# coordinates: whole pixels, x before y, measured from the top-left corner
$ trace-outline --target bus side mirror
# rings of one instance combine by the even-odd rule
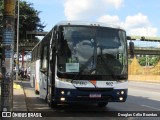
[[[134,58],[134,42],[129,42],[129,46],[130,54],[130,58]]]

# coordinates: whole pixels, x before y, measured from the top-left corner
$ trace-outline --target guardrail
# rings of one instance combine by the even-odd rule
[[[160,51],[160,48],[147,47],[135,47],[135,51],[136,49],[139,50],[156,50]]]
[[[135,47],[135,48],[134,52],[135,50],[134,54],[137,55],[160,55],[160,48],[153,48],[139,47]],[[128,49],[128,53],[130,53],[129,47]]]

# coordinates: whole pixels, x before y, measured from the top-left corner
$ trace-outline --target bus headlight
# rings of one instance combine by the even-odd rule
[[[65,98],[63,97],[60,98],[61,101],[65,101]]]
[[[119,100],[122,101],[123,101],[123,97],[119,97]]]
[[[121,91],[121,95],[124,95],[124,91]]]
[[[117,91],[117,95],[124,95],[125,92],[123,90],[121,91]]]
[[[61,91],[61,93],[63,96],[65,92],[63,91]]]

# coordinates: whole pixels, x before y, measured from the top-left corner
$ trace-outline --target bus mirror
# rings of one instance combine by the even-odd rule
[[[129,46],[130,54],[130,58],[134,58],[134,42],[130,41],[132,42],[129,42]]]

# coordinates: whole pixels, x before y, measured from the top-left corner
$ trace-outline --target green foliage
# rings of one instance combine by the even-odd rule
[[[25,1],[20,0],[20,8],[19,12],[20,10],[19,23],[19,36],[20,40],[24,39],[26,38],[26,31],[43,31],[44,27],[45,27],[44,23],[41,23],[39,16],[38,16],[40,12],[36,10],[33,8],[33,4],[31,3],[29,3]],[[16,3],[15,10],[16,15],[15,24],[15,32],[16,30],[15,35],[17,31],[17,10],[18,12],[17,8],[18,8]],[[0,15],[3,14],[3,7],[4,3],[2,2],[5,0],[0,0]],[[2,21],[2,17],[0,17],[0,36],[2,33],[2,28],[3,26]],[[32,39],[36,39],[35,36],[27,36],[28,37],[32,37]]]
[[[146,57],[140,57],[139,60],[139,64],[142,66],[146,66],[146,61],[148,65],[149,62],[149,66],[155,66],[160,60],[160,56],[156,56],[152,57],[148,56],[146,60]]]
[[[139,59],[139,63],[141,66],[145,66],[146,64],[146,58],[144,57],[140,57]]]
[[[38,16],[40,12],[36,10],[33,8],[33,4],[32,3],[28,3],[25,1],[20,1],[20,6],[19,10],[20,8],[19,17],[19,35],[20,39],[24,39],[26,36],[26,31],[43,31],[43,28],[46,26],[42,24],[44,23],[41,23],[39,16]],[[32,36],[33,39],[36,36]],[[16,12],[17,14],[17,9]],[[16,8],[18,8],[17,6]]]
[[[156,56],[158,57],[153,57],[150,59],[150,63],[153,67],[154,66],[160,61],[160,56]]]
[[[0,1],[0,13],[2,11],[3,7],[3,2],[5,1],[1,0]]]

